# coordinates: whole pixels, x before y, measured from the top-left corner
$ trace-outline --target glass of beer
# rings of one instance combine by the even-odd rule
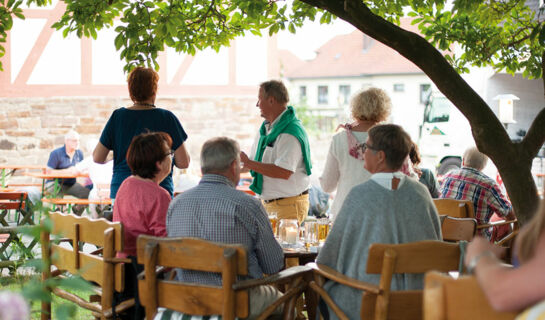
[[[278,237],[278,221],[277,212],[270,212],[268,215],[269,221],[270,221],[273,232],[274,237]]]
[[[319,242],[325,242],[326,239],[329,232],[330,227],[330,223],[329,219],[325,218],[323,218],[318,220],[318,236]]]

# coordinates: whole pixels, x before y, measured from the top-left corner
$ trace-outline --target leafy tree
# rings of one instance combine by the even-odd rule
[[[522,142],[512,142],[501,124],[485,101],[461,78],[460,73],[467,71],[467,66],[492,66],[496,71],[519,72],[530,78],[543,78],[545,30],[540,15],[529,8],[524,0],[454,0],[451,7],[447,7],[448,0],[296,0],[292,3],[274,0],[153,0],[65,0],[66,12],[54,26],[66,35],[71,32],[84,36],[96,38],[98,29],[114,26],[114,20],[120,16],[120,23],[115,26],[117,34],[115,45],[126,62],[125,70],[129,70],[138,65],[158,66],[156,62],[157,52],[168,46],[178,51],[193,54],[198,50],[210,47],[217,50],[236,37],[250,32],[259,36],[264,29],[270,34],[286,29],[294,32],[307,19],[328,23],[336,16],[350,23],[363,32],[397,51],[425,72],[441,92],[455,104],[469,121],[478,148],[492,159],[501,174],[520,221],[524,223],[531,217],[538,204],[537,190],[530,171],[532,161],[545,140],[545,110],[538,113]],[[11,25],[11,15],[19,15],[14,10],[22,0],[9,0],[7,5],[0,4],[0,45]],[[405,15],[413,16],[425,38],[397,27],[399,19]],[[464,52],[458,55],[448,50],[456,43]],[[50,0],[27,0],[27,3],[42,4]],[[443,55],[438,49],[448,53]]]

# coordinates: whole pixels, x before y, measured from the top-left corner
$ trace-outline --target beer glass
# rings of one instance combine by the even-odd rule
[[[318,220],[318,236],[319,242],[325,242],[326,239],[329,232],[330,227],[330,223],[329,219],[325,218],[323,218]]]

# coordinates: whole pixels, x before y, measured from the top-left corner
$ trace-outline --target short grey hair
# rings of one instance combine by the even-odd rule
[[[228,169],[234,160],[238,159],[240,155],[240,148],[238,143],[234,140],[227,137],[216,137],[206,141],[203,145],[200,156],[200,163],[202,174],[218,172],[222,172]]]
[[[64,140],[71,139],[75,139],[79,140],[80,136],[79,135],[76,131],[72,130],[71,130],[67,132],[64,137],[66,139]]]
[[[280,104],[287,104],[289,101],[289,96],[288,91],[284,84],[280,81],[276,80],[270,80],[260,84],[260,88],[263,89],[264,95],[265,93],[265,98],[272,97]]]
[[[392,107],[391,99],[385,91],[379,88],[370,87],[369,89],[358,92],[351,100],[351,111],[353,119],[361,120],[365,120],[377,122],[381,122],[387,120],[390,115]]]
[[[484,154],[480,152],[479,151],[476,147],[470,147],[464,152],[463,157],[464,166],[470,167],[476,169],[480,171],[484,169],[487,163],[488,159],[488,157]]]

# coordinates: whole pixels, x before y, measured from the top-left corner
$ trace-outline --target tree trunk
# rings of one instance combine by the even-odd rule
[[[471,126],[473,136],[479,150],[489,156],[499,170],[520,223],[524,224],[532,217],[536,210],[539,200],[534,182],[531,173],[531,164],[539,149],[545,141],[545,111],[540,112],[534,121],[523,141],[519,143],[513,143],[498,119],[486,103],[463,79],[446,60],[441,53],[427,41],[415,33],[409,32],[372,13],[366,5],[360,0],[300,0],[308,4],[328,11],[351,24],[364,33],[397,51],[420,68],[435,84],[440,91],[461,111],[468,120]]]

